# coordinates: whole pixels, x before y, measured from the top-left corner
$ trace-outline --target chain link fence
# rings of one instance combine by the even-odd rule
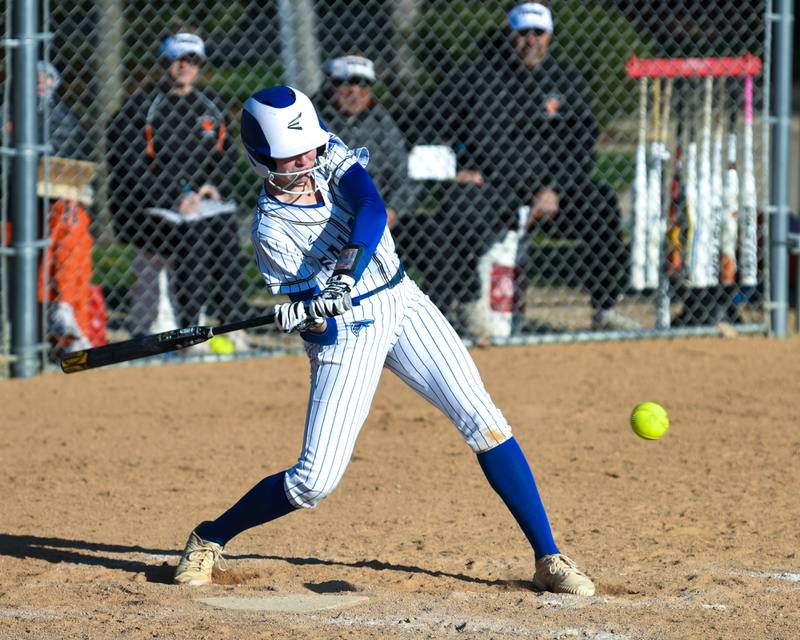
[[[754,57],[768,64],[765,2],[657,2],[557,0],[544,12],[532,5],[510,14],[516,3],[457,0],[217,2],[209,0],[162,3],[105,1],[44,3],[43,30],[53,35],[42,45],[38,101],[41,141],[52,149],[40,171],[40,230],[50,247],[42,252],[39,291],[42,339],[56,352],[191,324],[224,322],[264,312],[271,305],[253,259],[248,230],[259,187],[239,144],[240,106],[251,93],[276,82],[293,84],[313,97],[325,123],[349,145],[369,147],[371,173],[389,208],[393,235],[408,273],[421,284],[465,338],[478,341],[569,340],[714,327],[721,322],[763,329],[766,273],[764,207],[768,178],[763,120],[768,67],[754,76],[754,148],[747,149],[744,77],[650,77],[645,84],[625,71],[630,59]],[[267,327],[206,345],[214,354],[300,347]],[[3,51],[4,149],[13,145],[8,46]],[[2,256],[2,326],[4,353],[9,356],[9,252]],[[3,246],[14,243],[8,200],[11,164],[3,156]],[[756,202],[746,200],[748,155],[752,158]],[[753,272],[743,279],[742,260],[757,254]],[[705,254],[707,278],[698,276],[694,264]],[[651,277],[641,276],[642,260],[650,260]],[[657,229],[655,246],[640,234]],[[175,33],[195,35],[176,47]],[[8,1],[4,29],[7,35],[12,2]]]

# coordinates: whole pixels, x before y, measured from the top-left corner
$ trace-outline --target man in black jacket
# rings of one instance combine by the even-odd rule
[[[159,310],[159,300],[165,299],[159,274],[166,273],[176,323],[181,326],[196,324],[201,307],[211,301],[222,320],[230,319],[246,307],[239,278],[245,264],[239,243],[237,215],[230,213],[190,221],[205,201],[218,201],[231,195],[236,152],[229,136],[223,106],[218,96],[209,89],[195,85],[206,56],[204,41],[194,33],[182,32],[166,38],[161,45],[160,60],[166,72],[163,81],[143,88],[129,97],[115,116],[107,133],[111,191],[110,204],[115,231],[119,241],[135,246],[133,298],[129,316],[131,333],[150,333]],[[148,209],[170,210],[187,217],[186,221],[173,221],[148,213]],[[216,295],[208,296],[213,286]]]
[[[435,110],[450,118],[437,128],[450,128],[459,154],[458,183],[474,193],[467,201],[474,203],[491,218],[486,224],[488,229],[517,228],[520,207],[529,207],[525,229],[539,229],[548,234],[582,240],[585,246],[583,264],[575,266],[590,295],[593,329],[636,328],[636,324],[613,309],[621,292],[620,279],[624,271],[625,249],[621,235],[621,217],[613,190],[592,180],[598,125],[592,109],[593,96],[587,83],[576,69],[559,62],[548,52],[554,28],[551,10],[539,3],[523,3],[510,11],[507,27],[488,50],[488,58],[470,64],[445,78],[431,101]]]
[[[335,132],[350,147],[366,147],[369,152],[369,172],[379,189],[386,204],[389,228],[394,229],[399,218],[405,217],[413,210],[417,186],[408,179],[408,156],[406,139],[392,115],[376,100],[372,88],[376,80],[376,74],[374,62],[359,52],[351,52],[331,59],[326,64],[327,80],[324,94],[318,102],[322,119],[328,129]]]

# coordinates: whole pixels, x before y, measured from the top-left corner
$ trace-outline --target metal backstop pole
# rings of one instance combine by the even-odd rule
[[[39,361],[37,350],[37,246],[37,213],[36,192],[38,149],[36,114],[36,68],[38,45],[38,0],[23,0],[15,3],[13,9],[13,37],[16,42],[13,52],[13,81],[12,90],[14,154],[12,165],[11,196],[10,202],[13,238],[11,264],[12,282],[12,352],[14,356],[10,373],[15,377],[30,377],[39,372]]]
[[[770,333],[778,337],[786,337],[788,333],[788,256],[789,182],[791,116],[793,17],[793,0],[780,0],[778,12],[771,18],[775,28],[774,117],[772,121],[772,167],[770,221],[770,272],[772,300],[770,315]]]
[[[319,47],[315,35],[316,14],[311,0],[278,0],[278,11],[280,24],[281,54],[286,82],[311,95],[317,92],[322,82]]]

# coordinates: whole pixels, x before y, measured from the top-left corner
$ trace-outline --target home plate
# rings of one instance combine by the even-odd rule
[[[286,612],[308,612],[326,610],[350,606],[366,601],[368,597],[364,596],[327,594],[317,595],[294,594],[290,595],[253,598],[235,597],[214,597],[198,598],[196,601],[213,607],[249,611]]]

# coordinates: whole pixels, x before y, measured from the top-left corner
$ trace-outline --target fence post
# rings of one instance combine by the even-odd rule
[[[770,315],[770,331],[773,336],[786,338],[788,331],[788,252],[789,180],[791,108],[793,17],[793,0],[780,0],[778,13],[775,17],[776,36],[775,103],[773,126],[771,199],[770,216],[770,269],[772,300]]]
[[[13,252],[10,262],[12,275],[12,352],[14,356],[10,373],[14,377],[32,377],[38,373],[39,367],[37,352],[37,207],[36,198],[37,164],[39,154],[36,115],[36,67],[38,47],[37,27],[39,11],[37,0],[22,0],[13,6],[13,36],[18,43],[13,52],[13,76],[12,80],[14,140],[15,151],[12,166],[11,200]]]
[[[278,9],[280,24],[281,48],[281,56],[284,67],[284,81],[311,95],[317,92],[322,83],[319,46],[315,36],[316,14],[312,3],[308,0],[279,0]]]

